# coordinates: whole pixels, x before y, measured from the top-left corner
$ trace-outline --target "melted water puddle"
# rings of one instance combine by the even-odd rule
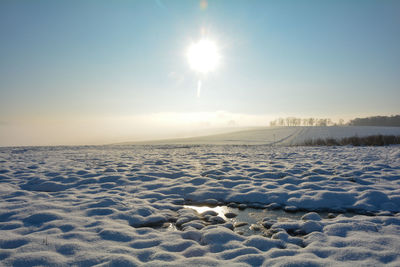
[[[227,222],[231,222],[235,227],[235,231],[242,234],[246,236],[250,235],[259,234],[263,234],[266,229],[263,227],[262,223],[263,219],[268,218],[268,220],[282,222],[280,221],[296,220],[300,220],[302,216],[308,213],[299,211],[297,212],[287,212],[283,210],[275,210],[261,209],[247,208],[243,210],[236,208],[225,206],[215,206],[215,207],[191,205],[184,205],[183,207],[195,210],[200,214],[207,211],[213,211],[217,213],[219,217],[223,218]],[[233,213],[237,215],[236,217],[228,218],[224,215],[228,213]],[[319,214],[323,217],[327,217],[327,213]]]
[[[273,224],[285,222],[297,224],[303,221],[302,217],[311,211],[298,211],[290,212],[280,209],[254,208],[248,207],[244,209],[240,209],[236,207],[222,206],[217,206],[195,205],[191,205],[183,205],[181,210],[194,210],[197,215],[189,215],[190,219],[184,213],[169,221],[159,226],[147,226],[166,231],[184,231],[188,227],[193,227],[196,229],[201,229],[210,225],[224,225],[239,234],[247,236],[254,235],[262,235],[271,237],[275,230]],[[320,212],[316,212],[321,219],[332,219],[339,215],[347,217],[352,217],[358,215],[367,215],[353,212],[336,213]],[[287,234],[294,236],[301,236],[305,234],[304,232],[289,231],[288,229]],[[368,215],[372,217],[377,215]]]

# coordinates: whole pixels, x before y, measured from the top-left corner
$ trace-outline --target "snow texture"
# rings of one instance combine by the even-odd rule
[[[47,147],[21,148],[0,148],[0,265],[5,266],[276,266],[400,266],[400,147],[284,147],[262,146],[170,146]],[[269,235],[244,236],[233,230],[234,226],[211,211],[201,215],[192,209],[182,208],[185,203],[230,204],[234,202],[252,207],[270,207],[309,211],[299,220],[263,221]],[[339,215],[348,210],[359,214],[352,217]],[[335,213],[329,219],[320,215],[323,211]]]

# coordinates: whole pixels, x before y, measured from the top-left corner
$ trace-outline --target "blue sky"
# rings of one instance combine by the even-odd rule
[[[348,119],[357,116],[398,114],[400,94],[400,1],[305,1],[221,1],[209,0],[207,8],[201,9],[199,1],[13,1],[2,0],[0,6],[0,145],[70,144],[99,143],[187,135],[192,131],[231,126],[267,125],[269,119],[278,116],[306,116],[340,118]],[[186,52],[190,44],[202,38],[204,33],[220,47],[221,61],[216,70],[201,77],[189,68]],[[201,97],[196,96],[198,79],[202,80]]]

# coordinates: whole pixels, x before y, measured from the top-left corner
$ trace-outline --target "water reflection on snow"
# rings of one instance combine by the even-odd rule
[[[226,213],[231,212],[232,212],[229,207],[225,206],[218,206],[214,207],[204,206],[186,205],[184,205],[184,208],[188,208],[196,210],[199,214],[200,214],[206,211],[213,211],[217,213],[220,217],[227,221],[228,219],[225,215]]]

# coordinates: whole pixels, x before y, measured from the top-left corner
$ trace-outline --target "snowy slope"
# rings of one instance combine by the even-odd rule
[[[339,138],[355,136],[381,135],[400,135],[400,127],[344,126],[318,127],[313,127],[299,126],[297,127],[261,127],[252,129],[199,137],[151,141],[136,143],[137,144],[159,144],[213,144],[224,145],[228,144],[233,145],[273,145],[293,145],[298,144],[310,139],[325,138]],[[126,143],[130,145],[135,143]]]
[[[77,147],[0,148],[0,265],[5,266],[196,266],[327,266],[400,266],[400,147],[322,148],[318,147],[208,146],[125,146]],[[293,219],[269,222],[269,235],[241,236],[230,223],[224,223],[216,216],[208,215],[208,223],[192,209],[183,208],[183,203],[238,203],[256,206],[282,207],[289,210],[302,209],[317,212],[328,210],[337,214],[328,219],[321,219],[317,213],[309,213],[300,220]],[[360,215],[348,217],[338,214],[346,210],[375,216]],[[173,224],[182,226],[180,230],[168,226]],[[162,223],[169,228],[154,228]]]

